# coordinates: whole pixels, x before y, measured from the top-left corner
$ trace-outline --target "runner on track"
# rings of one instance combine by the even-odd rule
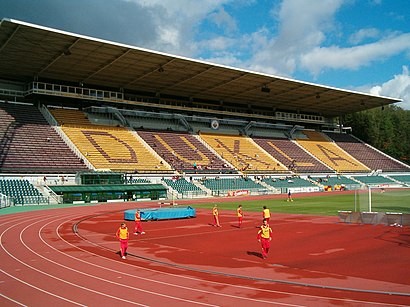
[[[121,223],[121,225],[118,229],[116,233],[117,240],[118,238],[120,242],[120,252],[122,259],[126,259],[126,251],[127,253],[129,234],[128,229],[125,223]]]
[[[270,242],[272,239],[272,230],[266,220],[265,218],[258,232],[257,237],[258,241],[261,243],[262,251],[262,255],[263,259],[266,259],[270,248]]]
[[[145,233],[142,228],[141,217],[140,210],[136,210],[135,217],[135,225],[134,234],[136,235],[141,234],[145,234]]]
[[[219,215],[217,207],[217,205],[215,204],[212,210],[213,218],[214,218],[214,222],[213,226],[221,227],[219,220]]]
[[[237,209],[238,224],[238,228],[241,228],[242,220],[243,220],[243,216],[242,205],[239,205]]]

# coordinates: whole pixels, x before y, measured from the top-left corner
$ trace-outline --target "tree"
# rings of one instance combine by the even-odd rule
[[[351,114],[345,116],[343,125],[352,127],[352,134],[365,142],[391,156],[408,164],[409,164],[410,160],[410,112],[394,105],[390,105],[383,108],[376,108]]]

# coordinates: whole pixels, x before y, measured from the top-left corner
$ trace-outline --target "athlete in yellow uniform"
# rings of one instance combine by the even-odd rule
[[[218,212],[217,205],[215,204],[212,210],[214,221],[213,227],[214,226],[221,227],[221,226],[219,222],[219,214]]]
[[[262,255],[263,259],[266,259],[269,251],[270,246],[270,242],[272,239],[272,230],[268,224],[266,219],[263,219],[263,224],[258,232],[257,237],[258,241],[261,243],[262,249]]]
[[[265,206],[263,206],[263,219],[266,219],[267,220],[267,224],[269,224],[270,218],[270,210]]]
[[[239,205],[237,209],[238,224],[238,228],[241,228],[242,220],[243,220],[243,216],[242,205]]]
[[[126,259],[125,255],[128,247],[128,243],[129,235],[128,229],[125,223],[121,223],[121,225],[118,229],[116,233],[116,237],[119,239],[120,243],[120,251],[122,259]]]

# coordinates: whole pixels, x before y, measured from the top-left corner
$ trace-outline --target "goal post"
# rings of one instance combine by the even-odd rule
[[[393,187],[380,185],[378,186],[362,186],[361,189],[355,190],[354,205],[354,211],[359,212],[378,212],[401,213],[406,213],[410,212],[410,187]]]
[[[369,195],[371,195],[371,189],[369,189],[365,186],[363,186],[359,189],[355,190],[354,205],[354,212],[362,212],[369,211],[369,206],[371,208]]]

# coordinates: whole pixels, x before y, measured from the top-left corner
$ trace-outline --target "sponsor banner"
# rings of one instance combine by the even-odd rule
[[[390,186],[390,185],[386,183],[384,184],[379,184],[378,187],[381,188],[389,188]]]
[[[228,196],[236,196],[249,195],[249,190],[237,190],[233,191],[228,191]]]
[[[319,187],[315,186],[313,187],[302,187],[292,188],[288,188],[288,192],[289,191],[292,193],[301,193],[312,192],[316,192],[320,191]]]

